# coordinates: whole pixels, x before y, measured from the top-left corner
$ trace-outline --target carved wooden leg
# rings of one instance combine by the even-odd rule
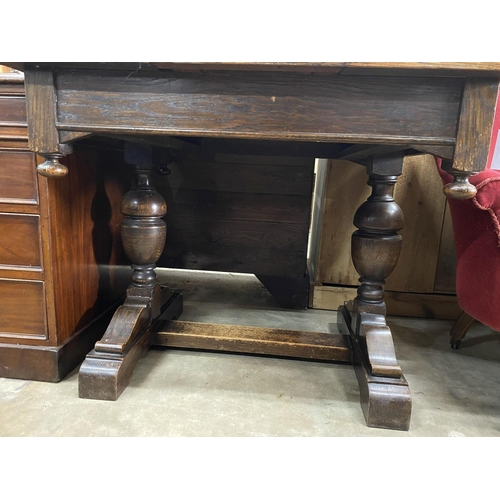
[[[450,332],[450,344],[453,349],[457,349],[460,347],[461,341],[465,336],[475,320],[474,318],[465,312],[462,312],[461,314],[454,323]]]
[[[95,349],[88,354],[80,369],[79,376],[79,396],[83,398],[109,400],[116,400],[127,385],[137,362],[150,345],[150,335],[153,323],[157,318],[171,319],[179,316],[182,311],[181,296],[159,286],[154,268],[163,250],[166,234],[166,225],[162,218],[166,213],[166,204],[164,199],[151,185],[151,150],[147,147],[127,143],[125,151],[126,161],[135,165],[136,173],[135,185],[124,197],[121,208],[125,218],[122,224],[122,238],[125,251],[133,263],[131,281],[124,304],[117,309],[109,326],[101,340],[96,343]]]
[[[397,362],[391,332],[386,323],[386,310],[383,287],[385,280],[393,270],[399,258],[402,240],[398,232],[403,226],[403,213],[392,197],[395,183],[402,170],[403,156],[399,153],[380,157],[372,157],[368,163],[369,183],[372,188],[372,193],[366,202],[356,212],[354,223],[358,230],[352,235],[352,256],[354,265],[360,276],[360,286],[355,300],[345,304],[339,311],[339,330],[350,335],[353,346],[353,360],[361,391],[361,403],[368,426],[404,430],[408,430],[411,412],[411,398],[407,383]]]

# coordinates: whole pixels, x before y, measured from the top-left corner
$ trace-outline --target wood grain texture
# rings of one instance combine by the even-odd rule
[[[37,215],[0,213],[0,234],[2,235],[0,241],[0,267],[7,266],[35,268],[41,268],[40,217]]]
[[[311,288],[311,294],[312,298],[310,307],[314,309],[320,309],[336,311],[346,302],[354,300],[357,294],[357,287],[353,286],[349,287],[338,285],[323,285],[315,283]],[[390,293],[391,292],[386,292],[386,300]]]
[[[187,246],[179,246],[178,240],[174,249],[169,247],[169,235],[173,236],[171,230],[167,235],[167,242],[164,252],[158,262],[159,267],[170,267],[184,269],[192,269],[227,272],[256,273],[271,275],[277,275],[285,277],[296,278],[303,275],[306,270],[306,250],[293,251],[286,250],[286,259],[278,260],[272,260],[268,258],[274,254],[283,255],[279,250],[253,246],[241,246],[235,245],[215,247],[205,242],[199,244],[191,243]]]
[[[208,220],[241,221],[253,221],[298,224],[309,224],[309,206],[310,196],[287,195],[250,192],[235,192],[212,190],[177,189],[173,195],[172,203],[175,203],[175,211],[185,217],[193,217],[201,215]],[[278,189],[286,188],[282,185]],[[310,188],[310,178],[308,183]]]
[[[394,292],[385,290],[385,300],[387,308],[387,314],[391,316],[417,317],[437,319],[454,320],[460,313],[460,308],[455,295],[434,293],[426,294],[403,292]],[[356,288],[351,287],[314,285],[312,292],[312,307],[316,309],[337,310],[347,301],[352,300],[356,297]]]
[[[29,132],[29,143],[31,151],[41,154],[52,153],[57,153],[59,150],[59,140],[58,133],[55,126],[56,114],[56,97],[54,85],[54,78],[51,70],[41,69],[27,69],[25,73],[26,105],[27,115],[30,121]]]
[[[0,377],[4,377],[51,382],[58,382],[65,378],[84,358],[86,353],[91,350],[96,340],[101,337],[113,313],[113,307],[109,311],[78,332],[60,346],[49,346],[46,341],[43,345],[32,345],[36,342],[41,344],[41,340],[16,338],[16,343],[6,343],[9,339],[1,337],[0,350]]]
[[[36,205],[38,202],[38,189],[35,168],[35,164],[33,154],[29,152],[24,152],[4,151],[0,150],[0,203],[32,204]]]
[[[243,229],[240,221],[235,220],[222,220],[212,221],[213,229],[207,233],[204,219],[190,219],[186,217],[179,216],[179,224],[176,235],[185,241],[187,240],[194,241],[197,237],[198,247],[213,245],[217,247],[237,246],[241,248],[247,247],[252,248],[274,249],[293,252],[304,250],[304,238],[299,238],[296,234],[305,235],[307,241],[307,224],[299,224],[275,222],[246,221]]]
[[[0,95],[0,126],[22,125],[26,126],[27,122],[25,100],[23,96]]]
[[[165,248],[158,264],[163,267],[167,267],[236,272],[302,278],[306,269],[306,255],[313,183],[314,158],[258,155],[259,152],[270,152],[272,148],[261,149],[261,145],[257,143],[252,155],[227,153],[232,150],[229,140],[220,145],[227,148],[211,152],[203,148],[203,153],[178,155],[175,162],[169,165],[170,172],[168,176],[154,175],[154,185],[167,201],[168,211],[165,219],[168,227]]]
[[[367,339],[363,336],[358,336],[358,331],[353,329],[353,317],[349,309],[352,304],[347,304],[341,307],[337,315],[337,325],[339,332],[350,337],[353,353],[353,362],[360,389],[361,405],[368,426],[386,428],[397,430],[408,430],[410,424],[412,404],[408,383],[397,366],[397,362],[394,356],[383,357],[383,363],[392,362],[383,369],[376,371],[387,372],[393,376],[376,375],[372,373],[373,363],[370,363],[370,351],[366,352]],[[359,329],[362,330],[370,327],[369,322],[376,315],[370,314],[364,314],[359,323]],[[392,344],[390,330],[387,330],[387,339]],[[381,323],[378,327],[383,326],[384,320]],[[391,353],[385,350],[386,355]]]
[[[404,159],[403,151],[388,155],[371,157],[367,168],[369,175],[368,183],[371,187],[372,191],[368,199],[359,207],[354,216],[354,224],[357,229],[351,236],[351,253],[354,266],[360,277],[356,301],[361,309],[366,307],[366,312],[379,314],[377,310],[385,308],[384,300],[384,289],[385,281],[395,268],[399,258],[402,242],[402,238],[399,232],[404,225],[404,217],[401,209],[393,198],[394,186],[402,171]],[[377,331],[376,337],[386,338]]]
[[[109,63],[69,62],[61,63],[37,63],[42,66],[63,68],[112,69],[120,69],[135,73],[155,72],[159,70],[192,71],[234,70],[243,71],[257,71],[313,73],[342,74],[372,74],[397,75],[401,74],[445,76],[490,75],[500,75],[500,64],[495,62],[131,62]],[[23,72],[28,63],[16,62],[9,62],[10,67]]]
[[[19,280],[45,280],[47,273],[41,267],[37,267],[29,268],[31,267],[4,266],[0,266],[0,278]]]
[[[238,353],[260,354],[322,360],[351,362],[351,350],[345,337],[333,334],[285,330],[260,327],[252,327],[237,325],[211,324],[182,321],[167,321],[160,324],[157,330],[152,335],[152,344],[161,346],[223,351]]]
[[[84,398],[106,400],[116,400],[128,384],[137,363],[150,346],[152,330],[156,328],[157,321],[146,328],[136,322],[137,316],[144,314],[149,317],[146,324],[161,316],[168,320],[178,317],[182,312],[182,296],[165,288],[161,289],[159,285],[141,288],[131,285],[127,291],[127,298],[123,306],[119,307],[115,313],[102,339],[96,343],[95,349],[87,355],[79,370],[79,397]],[[129,316],[135,309],[135,319]]]
[[[52,346],[25,345],[4,343],[5,338],[0,338],[1,341],[0,346],[0,377],[33,380],[52,382],[56,382],[60,380],[57,371],[57,348]]]
[[[456,294],[456,254],[453,229],[450,210],[448,204],[446,204],[444,214],[438,255],[437,260],[436,273],[434,283],[434,292],[441,293],[447,293]]]
[[[9,137],[8,134],[4,134],[3,131],[8,129],[0,127],[0,149],[5,150],[28,150],[27,133],[27,128],[25,137],[21,137],[17,136],[13,137]]]
[[[492,134],[492,128],[499,89],[500,79],[470,79],[466,80],[459,121],[454,159],[452,168],[457,171],[476,172],[483,170],[486,166]]]
[[[0,114],[0,319],[1,326],[0,376],[55,381],[60,380],[79,363],[105,330],[93,328],[95,316],[112,305],[128,284],[129,268],[124,266],[124,258],[115,260],[116,252],[109,261],[123,264],[121,268],[106,268],[108,234],[106,235],[107,211],[94,169],[99,163],[106,170],[106,158],[122,172],[123,159],[120,153],[109,156],[104,150],[110,146],[106,142],[86,158],[91,164],[75,161],[76,168],[90,174],[91,181],[82,183],[82,191],[94,182],[94,196],[88,212],[80,212],[79,186],[75,184],[69,204],[59,207],[66,212],[68,226],[56,224],[51,209],[54,199],[54,184],[48,185],[47,179],[35,175],[35,155],[28,150],[28,133],[26,125],[26,107],[22,82],[16,83],[15,93],[10,84],[0,81],[2,112],[8,112],[8,121]],[[82,299],[77,289],[80,283],[90,283],[97,296],[93,308],[85,309],[89,303]],[[104,183],[107,197],[119,201],[121,197],[120,183],[109,174]],[[89,230],[85,235],[75,236],[71,229],[72,221],[83,213]],[[52,252],[55,245],[62,249],[62,262]],[[97,267],[99,271],[98,283],[92,281],[93,271]],[[117,277],[120,273],[124,277],[120,292]],[[82,258],[93,251],[94,262]],[[58,286],[59,294],[55,299],[54,282]],[[100,246],[92,245],[93,239],[100,239]],[[115,251],[123,255],[119,242]],[[54,270],[58,265],[63,274],[59,275]],[[108,230],[115,233],[118,229],[112,226]]]
[[[170,73],[159,76],[136,76],[119,72],[80,71],[60,70],[57,77],[58,128],[62,130],[108,132],[160,133],[174,135],[317,141],[330,142],[365,142],[454,144],[456,127],[463,84],[461,80],[432,78],[427,80],[406,78],[313,76],[287,73],[216,72],[198,73]]]
[[[339,145],[334,143],[323,143],[302,141],[298,142],[283,141],[259,140],[250,141],[234,139],[228,140],[224,139],[204,138],[198,140],[200,140],[203,153],[208,154],[221,155],[215,157],[221,162],[220,156],[227,157],[228,154],[236,157],[257,155],[260,157],[264,156],[273,157],[273,163],[278,165],[282,156],[288,165],[293,157],[299,165],[298,158],[336,158],[339,149]]]
[[[302,157],[299,166],[283,159],[262,157],[252,159],[245,155],[216,157],[211,161],[203,161],[199,158],[188,157],[180,158],[171,166],[172,173],[166,178],[155,176],[154,181],[162,191],[168,187],[173,191],[180,189],[211,191],[220,191],[234,193],[253,193],[275,195],[302,196],[310,196],[313,182],[313,169],[314,159],[310,158],[305,165]]]
[[[40,215],[40,205],[31,204],[9,203],[4,203],[0,201],[0,210],[4,213],[11,214],[9,213],[18,214],[29,214]]]
[[[500,63],[490,62],[222,62],[157,62],[149,64],[157,68],[165,70],[191,71],[226,70],[259,71],[286,71],[308,73],[348,74],[393,74],[400,75],[404,74],[445,75],[463,76],[471,74],[492,75],[500,75]]]
[[[47,215],[49,220],[50,258],[52,263],[57,343],[61,343],[82,328],[124,294],[131,272],[121,244],[120,225],[123,217],[120,211],[121,198],[131,183],[127,175],[117,175],[128,171],[121,152],[86,147],[82,145],[72,154],[63,160],[69,168],[69,176],[58,180],[48,179]]]
[[[154,287],[157,283],[157,278],[154,270],[164,248],[167,229],[163,219],[167,212],[167,206],[164,198],[154,187],[151,180],[153,164],[151,147],[129,143],[125,143],[125,162],[134,165],[134,183],[131,189],[123,197],[120,210],[124,217],[121,226],[121,234],[122,242],[126,255],[130,259],[133,271],[131,277],[131,287]]]
[[[405,157],[402,177],[396,183],[394,198],[404,211],[405,224],[401,232],[403,239],[401,254],[397,266],[387,280],[385,290],[425,293],[433,293],[435,277],[438,267],[439,249],[443,246],[443,259],[454,259],[444,245],[449,249],[454,245],[452,233],[441,234],[446,201],[441,192],[442,184],[437,174],[434,159],[430,156],[421,156]],[[366,183],[367,175],[363,166],[343,160],[334,160],[329,167],[329,178],[324,205],[324,220],[322,226],[320,253],[315,281],[316,283],[358,286],[358,276],[350,259],[350,245],[344,236],[355,230],[352,221],[358,206],[365,201],[369,194],[369,189]],[[349,190],[344,189],[344,181],[350,186]],[[342,183],[335,182],[336,179],[343,179]]]
[[[398,264],[393,272],[386,280],[386,289],[393,291],[427,293],[433,292],[441,238],[443,216],[446,204],[446,199],[442,194],[442,184],[438,175],[434,158],[427,154],[426,156],[405,157],[403,173],[396,184],[394,198],[402,209],[405,216],[404,226],[400,233],[403,239],[401,253]]]
[[[357,286],[359,277],[352,263],[350,241],[349,237],[356,229],[353,223],[355,213],[358,208],[368,197],[370,193],[370,189],[366,182],[368,178],[365,167],[345,160],[332,160],[329,165],[326,188],[323,221],[321,234],[318,265],[315,282],[320,283],[331,283]],[[336,181],[342,178],[342,182]],[[349,189],[344,188],[349,185]]]
[[[127,386],[132,376],[134,368],[139,360],[145,353],[148,349],[150,345],[150,333],[147,329],[137,340],[127,353],[123,356],[97,352],[93,350],[89,353],[80,368],[79,375],[79,398],[91,399],[115,401]]]
[[[45,306],[45,298],[44,283],[41,281],[35,281],[13,280],[0,278],[0,336],[4,341],[5,338],[26,339],[46,339],[48,334]]]
[[[403,375],[396,358],[392,336],[390,329],[387,327],[385,317],[380,315],[364,313],[360,313],[360,334],[364,337],[369,355],[367,359],[371,374],[375,376],[395,378],[399,378]]]

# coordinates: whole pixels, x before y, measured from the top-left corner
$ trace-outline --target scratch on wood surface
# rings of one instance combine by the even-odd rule
[[[127,79],[132,76],[136,74],[140,71],[142,67],[142,63],[139,63],[138,68],[134,71],[129,74],[125,79]]]

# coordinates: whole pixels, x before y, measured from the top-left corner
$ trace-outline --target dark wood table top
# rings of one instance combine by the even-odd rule
[[[244,71],[286,71],[306,73],[325,73],[343,75],[370,75],[421,76],[452,76],[456,77],[477,76],[500,76],[500,62],[134,62],[106,62],[102,63],[88,62],[67,62],[63,63],[53,62],[43,62],[29,63],[11,62],[4,65],[23,71],[25,64],[35,64],[43,66],[74,68],[137,69],[192,71],[224,70],[229,71],[235,70]]]

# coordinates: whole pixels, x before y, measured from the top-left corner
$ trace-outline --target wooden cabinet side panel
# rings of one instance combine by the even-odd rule
[[[120,225],[122,218],[120,207],[122,195],[128,188],[129,179],[112,173],[117,169],[124,168],[122,152],[93,148],[77,145],[73,154],[65,158],[64,162],[69,168],[69,174],[63,179],[48,179],[48,194],[50,246],[50,258],[52,267],[53,301],[49,306],[54,308],[56,337],[58,345],[86,326],[96,317],[122,296],[128,283],[130,268],[123,252],[120,235]]]

